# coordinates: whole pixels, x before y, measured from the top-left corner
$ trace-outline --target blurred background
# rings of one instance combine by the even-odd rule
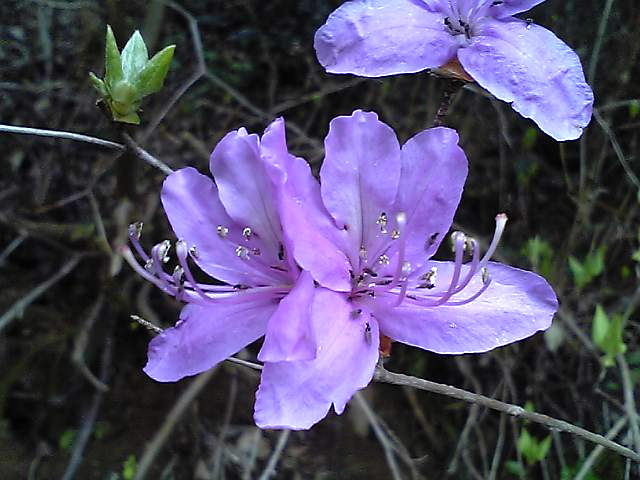
[[[133,313],[164,327],[174,324],[180,305],[141,279],[114,253],[126,240],[128,223],[144,220],[143,244],[150,246],[172,235],[158,201],[163,175],[131,154],[68,140],[0,133],[0,478],[5,479],[357,479],[640,479],[623,457],[575,438],[446,397],[384,384],[371,384],[340,418],[332,414],[308,432],[259,431],[251,420],[259,373],[227,362],[205,376],[172,384],[157,384],[142,373],[150,333],[129,318]],[[495,213],[506,212],[510,219],[497,259],[541,273],[556,287],[562,306],[550,331],[483,355],[440,356],[395,343],[387,369],[462,387],[571,422],[639,450],[640,436],[634,393],[640,374],[639,272],[640,10],[637,0],[548,0],[522,15],[550,29],[578,52],[596,96],[595,118],[581,140],[558,144],[502,103],[470,86],[457,94],[445,123],[459,130],[470,164],[470,175],[454,227],[485,241],[492,236]],[[120,46],[139,27],[152,53],[169,44],[177,44],[174,62],[163,90],[144,101],[141,126],[126,129],[140,145],[175,169],[189,165],[206,172],[209,152],[224,133],[242,126],[259,133],[275,116],[287,117],[289,149],[319,167],[329,120],[358,108],[374,110],[397,131],[401,141],[432,124],[446,83],[425,73],[380,79],[327,75],[317,63],[312,45],[313,35],[339,0],[190,0],[185,2],[5,0],[0,3],[0,123],[69,131],[122,142],[121,132],[98,110],[88,71],[103,75],[105,27],[110,23]],[[254,345],[240,355],[251,361],[258,350]],[[445,241],[438,257],[451,258]]]

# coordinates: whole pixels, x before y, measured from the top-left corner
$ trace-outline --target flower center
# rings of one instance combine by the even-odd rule
[[[454,256],[453,268],[447,289],[438,288],[438,268],[434,266],[418,277],[411,275],[414,271],[410,262],[406,261],[405,253],[406,247],[406,215],[402,212],[396,215],[396,227],[387,241],[382,243],[381,250],[376,256],[376,263],[365,266],[354,278],[351,298],[374,297],[381,294],[394,297],[391,306],[396,307],[406,300],[427,307],[443,305],[462,305],[477,299],[491,284],[491,277],[487,266],[498,245],[507,221],[506,215],[500,214],[496,216],[496,226],[492,240],[485,254],[480,259],[480,249],[477,241],[461,232],[454,232],[451,236],[453,242]],[[477,274],[480,274],[482,286],[471,296],[463,300],[452,298],[464,290]],[[425,247],[430,248],[437,239],[437,233],[429,236],[425,242]],[[471,260],[465,265],[465,256]],[[388,267],[394,262],[393,271]],[[411,285],[411,293],[406,293]],[[361,253],[367,251],[363,246]],[[377,224],[382,228],[379,220]]]

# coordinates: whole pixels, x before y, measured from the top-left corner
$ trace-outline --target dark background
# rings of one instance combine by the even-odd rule
[[[279,441],[283,447],[273,479],[493,478],[570,479],[593,452],[594,446],[564,434],[553,433],[553,445],[543,461],[527,464],[517,443],[523,428],[540,441],[550,432],[449,398],[374,383],[363,394],[371,416],[355,400],[341,418],[332,414],[311,430],[283,437],[280,432],[260,431],[251,422],[258,373],[229,363],[219,366],[175,423],[172,414],[193,379],[173,384],[157,384],[142,374],[149,334],[128,317],[135,313],[166,327],[175,321],[180,306],[138,278],[114,251],[125,241],[128,223],[144,220],[143,242],[148,246],[172,235],[157,201],[163,175],[132,155],[72,141],[0,133],[0,312],[5,323],[0,331],[0,479],[55,479],[78,466],[76,479],[131,479],[154,434],[169,433],[151,449],[156,453],[146,479],[260,479]],[[522,406],[528,401],[537,410],[605,435],[621,421],[614,440],[632,447],[632,431],[639,426],[631,408],[633,388],[623,382],[627,372],[632,384],[640,374],[640,351],[637,340],[638,264],[631,256],[639,249],[638,144],[640,137],[640,9],[636,0],[549,0],[523,15],[552,30],[579,53],[595,91],[597,115],[580,141],[558,144],[509,108],[469,87],[458,94],[445,123],[459,130],[471,170],[455,226],[485,241],[491,236],[495,213],[506,211],[511,219],[497,258],[544,274],[555,287],[563,306],[551,332],[483,355],[439,356],[396,344],[386,368],[462,387]],[[143,125],[129,130],[142,146],[176,169],[190,164],[206,172],[208,154],[225,132],[243,126],[260,133],[275,116],[286,116],[290,149],[319,167],[329,119],[357,108],[376,110],[403,140],[431,125],[446,83],[425,73],[373,80],[326,74],[317,63],[312,46],[313,33],[340,2],[324,0],[277,0],[183,1],[180,5],[136,1],[4,1],[0,5],[0,123],[83,133],[120,142],[120,131],[95,107],[96,95],[86,78],[90,70],[102,75],[105,24],[111,23],[121,48],[134,29],[141,28],[152,53],[173,42],[177,45],[175,60],[164,89],[143,103]],[[607,369],[591,339],[592,320],[597,303],[610,315],[627,312],[624,337],[628,352]],[[594,459],[588,480],[636,478],[622,457],[606,451]],[[581,260],[604,246],[604,271],[580,289],[567,263],[571,255]],[[192,26],[201,37],[205,70],[199,71]],[[537,259],[531,247],[534,238],[545,252]],[[167,107],[169,111],[156,128],[148,129]],[[255,346],[243,354],[254,359]],[[440,257],[451,255],[443,246]]]

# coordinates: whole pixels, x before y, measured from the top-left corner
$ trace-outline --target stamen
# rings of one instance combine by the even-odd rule
[[[236,255],[240,258],[247,259],[249,258],[249,249],[244,246],[240,245],[238,245],[235,250]]]
[[[217,228],[217,233],[219,237],[224,238],[228,235],[229,231],[229,228],[225,226],[221,225],[218,225]]]
[[[380,230],[382,234],[386,234],[387,233],[387,229],[386,229],[388,222],[388,218],[386,213],[382,212],[378,218],[376,222],[376,224],[380,226]]]
[[[500,241],[502,235],[504,231],[508,218],[506,214],[500,213],[495,217],[496,226],[492,240],[485,254],[480,262],[480,268],[485,267],[495,252]]]
[[[243,237],[248,241],[251,238],[252,234],[253,233],[251,228],[247,226],[247,227],[244,228],[242,232]]]

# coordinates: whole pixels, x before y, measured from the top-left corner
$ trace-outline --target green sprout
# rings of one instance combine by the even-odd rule
[[[93,73],[89,74],[92,84],[108,107],[112,115],[114,121],[133,124],[140,124],[140,118],[138,113],[142,99],[146,96],[159,91],[162,87],[172,61],[175,45],[171,45],[166,47],[149,59],[146,45],[139,31],[135,31],[120,54],[111,26],[107,26],[105,53],[105,74],[104,79],[100,79]]]

